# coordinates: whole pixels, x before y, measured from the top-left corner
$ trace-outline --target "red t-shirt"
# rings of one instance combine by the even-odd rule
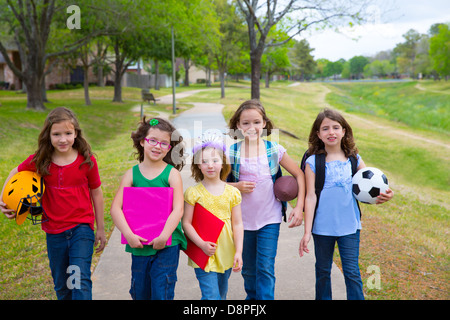
[[[78,156],[74,162],[68,165],[62,166],[57,165],[52,162],[49,168],[50,175],[44,176],[45,191],[42,200],[42,206],[48,218],[47,222],[42,223],[42,230],[48,233],[53,234],[60,233],[74,227],[79,224],[86,223],[94,230],[95,217],[89,190],[99,188],[101,183],[96,160],[93,155],[91,158],[94,164],[92,168],[87,164],[80,165],[85,159],[80,153]],[[36,171],[35,162],[32,161],[34,155],[30,155],[25,161],[18,166],[18,171]]]

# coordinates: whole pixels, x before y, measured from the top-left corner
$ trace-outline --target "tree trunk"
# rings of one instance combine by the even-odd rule
[[[104,64],[100,63],[97,68],[97,76],[98,80],[97,85],[100,87],[104,87],[104,82],[103,69],[103,65]]]
[[[260,98],[260,87],[261,65],[261,54],[253,53],[252,52],[250,56],[251,64],[251,99],[255,99],[259,100]]]
[[[160,90],[159,79],[159,62],[156,58],[155,60],[155,90]]]
[[[122,85],[121,87],[122,73],[120,72],[116,72],[115,74],[114,89],[114,93],[113,102],[123,102],[122,99]]]
[[[32,76],[26,76],[24,79],[26,84],[27,90],[27,109],[42,111],[46,109],[42,97],[42,77],[39,77],[36,73]]]
[[[219,76],[221,88],[221,98],[225,98],[225,74],[224,70],[219,70]]]
[[[83,80],[84,89],[85,105],[91,105],[91,103],[89,93],[89,82],[88,75],[89,67],[84,67],[84,82]]]
[[[189,66],[190,62],[189,64],[190,59],[184,59],[185,74],[184,85],[185,86],[189,86]]]
[[[120,55],[119,41],[116,39],[114,46],[115,56],[115,60],[114,65],[115,63],[114,84],[114,93],[113,102],[123,102],[122,97],[121,82],[124,70],[124,57]]]
[[[270,86],[270,74],[268,70],[266,71],[265,80],[265,88],[269,88]]]

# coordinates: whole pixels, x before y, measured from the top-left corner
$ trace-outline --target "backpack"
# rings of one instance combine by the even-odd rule
[[[276,143],[268,140],[264,140],[265,145],[266,147],[268,160],[271,172],[273,183],[275,183],[276,179],[282,176],[282,172],[281,167],[278,163],[278,150],[275,154]],[[227,177],[226,182],[238,182],[240,162],[238,160],[238,151],[242,142],[238,142],[230,146],[229,153],[229,157],[233,160],[231,164],[231,171]],[[281,211],[284,222],[288,221],[287,220],[286,214],[287,208],[287,201],[281,201],[282,210]]]
[[[315,154],[315,191],[317,199],[315,208],[314,212],[313,225],[316,211],[318,207],[321,192],[323,188],[325,180],[325,167],[326,157],[325,153]],[[357,157],[350,156],[349,158],[351,162],[352,172],[352,178],[357,171]],[[301,170],[305,173],[306,159],[310,156],[307,149],[302,158],[300,166]],[[361,211],[358,200],[356,200],[360,214],[361,217]]]

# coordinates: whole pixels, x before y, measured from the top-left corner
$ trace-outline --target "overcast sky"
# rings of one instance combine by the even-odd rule
[[[335,61],[341,58],[348,60],[354,56],[359,55],[372,56],[380,51],[392,49],[399,43],[404,42],[402,35],[406,33],[409,29],[414,29],[420,33],[427,33],[431,25],[435,23],[450,23],[450,0],[380,0],[380,6],[372,6],[372,10],[376,13],[382,11],[382,6],[387,4],[392,9],[384,14],[378,15],[374,22],[359,26],[341,28],[341,33],[337,33],[331,30],[316,32],[305,33],[302,38],[305,38],[309,43],[311,48],[315,49],[312,53],[314,59],[325,58],[331,61]],[[356,41],[351,39],[356,37],[360,38]]]

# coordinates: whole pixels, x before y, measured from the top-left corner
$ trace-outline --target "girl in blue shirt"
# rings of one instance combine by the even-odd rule
[[[352,173],[350,157],[357,158],[357,169],[359,170],[365,167],[364,162],[358,154],[358,150],[355,145],[351,128],[341,114],[334,110],[324,109],[317,117],[312,127],[309,137],[309,152],[310,156],[306,161],[305,175],[307,192],[305,200],[305,232],[300,244],[299,252],[300,256],[309,252],[307,247],[312,235],[314,239],[314,244],[316,260],[316,300],[328,300],[332,299],[330,278],[335,242],[338,244],[347,291],[347,299],[352,300],[364,300],[361,276],[358,264],[360,231],[361,227],[360,212],[352,191]],[[325,176],[325,183],[320,195],[320,200],[315,213],[317,198],[315,192],[315,154],[326,153]],[[393,191],[387,188],[386,193],[381,193],[378,197],[377,203],[383,203],[393,198]]]

